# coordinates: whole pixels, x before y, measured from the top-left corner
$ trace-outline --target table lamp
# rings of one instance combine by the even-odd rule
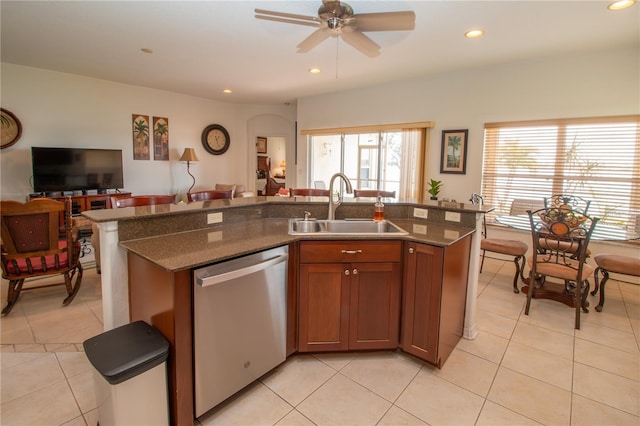
[[[280,168],[282,168],[282,175],[285,176],[286,176],[286,162],[284,159],[279,165]]]
[[[179,160],[187,163],[187,172],[191,177],[193,181],[193,182],[191,186],[187,192],[189,193],[194,186],[195,184],[195,178],[190,172],[190,162],[192,162],[199,161],[198,157],[197,157],[193,148],[185,148],[185,149],[182,155]]]

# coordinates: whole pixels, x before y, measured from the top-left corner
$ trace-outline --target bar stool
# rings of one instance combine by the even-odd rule
[[[640,259],[622,255],[608,254],[607,253],[594,255],[594,260],[598,266],[595,271],[595,287],[591,294],[591,295],[595,295],[600,287],[600,297],[599,304],[595,307],[596,311],[601,312],[604,304],[605,292],[605,285],[609,278],[609,272],[638,277],[640,277]],[[601,270],[603,277],[602,281],[599,286],[598,274]]]

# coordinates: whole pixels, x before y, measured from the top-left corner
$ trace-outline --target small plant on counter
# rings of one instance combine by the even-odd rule
[[[438,195],[443,184],[441,180],[430,179],[428,192],[431,196],[430,199],[435,200],[437,200],[438,196]]]

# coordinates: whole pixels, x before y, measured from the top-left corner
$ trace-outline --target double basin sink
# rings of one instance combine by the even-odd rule
[[[288,234],[293,235],[351,235],[355,236],[362,235],[406,235],[409,233],[391,222],[386,220],[378,221],[367,219],[322,220],[294,218],[289,220]]]

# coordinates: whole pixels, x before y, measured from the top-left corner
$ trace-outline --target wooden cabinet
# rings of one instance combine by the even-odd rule
[[[404,242],[405,260],[402,309],[402,335],[400,347],[404,351],[440,367],[455,347],[463,333],[471,239],[470,235],[448,247],[439,247],[411,242]]]
[[[304,241],[300,243],[298,348],[299,352],[320,351],[335,351],[355,349],[385,349],[398,347],[399,334],[400,296],[402,274],[400,241],[370,241],[346,240],[342,241]]]
[[[112,208],[110,200],[112,196],[130,196],[131,192],[120,192],[116,194],[105,194],[83,195],[77,195],[71,196],[72,208],[72,216],[79,216],[83,211],[92,210],[108,209]],[[65,203],[67,196],[59,195],[61,196],[53,196],[43,197]],[[40,196],[35,196],[31,195],[29,199],[40,198]]]

